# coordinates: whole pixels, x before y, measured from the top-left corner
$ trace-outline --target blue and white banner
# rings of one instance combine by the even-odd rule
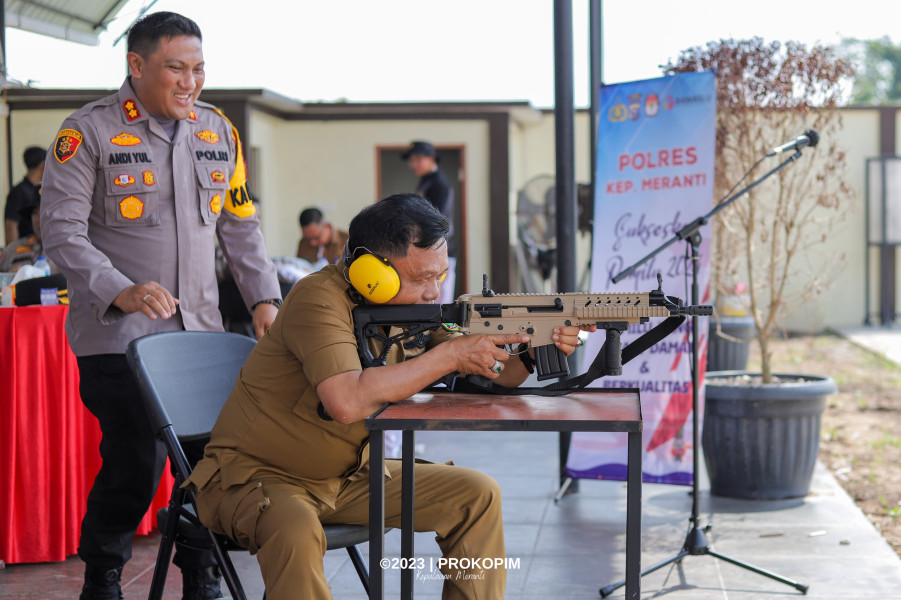
[[[690,302],[691,267],[686,259],[686,241],[672,244],[615,285],[612,278],[674,237],[684,226],[712,209],[715,142],[716,89],[714,72],[700,72],[606,86],[600,91],[591,291],[648,292],[657,288],[657,273],[663,275],[663,292]],[[643,477],[646,482],[691,485],[693,476],[692,385],[691,381],[690,318],[678,330],[624,366],[622,377],[603,377],[596,385],[639,389],[644,423]],[[566,475],[576,478],[626,480],[626,435],[613,433],[577,433],[572,436]],[[701,304],[709,303],[709,263],[711,230],[703,227],[698,278]],[[700,318],[700,382],[706,365],[707,317]],[[632,326],[621,338],[624,346],[660,322],[654,318],[650,323]],[[586,368],[603,344],[604,335],[592,335],[586,347]]]

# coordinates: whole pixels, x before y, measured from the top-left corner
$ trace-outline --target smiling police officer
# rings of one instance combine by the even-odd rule
[[[67,277],[71,304],[66,327],[68,338],[79,364],[81,400],[100,422],[102,467],[91,489],[78,551],[87,568],[81,599],[121,599],[120,575],[131,554],[132,538],[155,493],[166,458],[164,447],[154,438],[123,351],[130,340],[149,333],[178,330],[222,330],[214,262],[216,237],[252,316],[258,338],[270,327],[281,301],[275,268],[267,256],[257,218],[245,188],[245,168],[238,133],[215,107],[197,100],[205,78],[200,28],[193,21],[177,14],[161,11],[141,18],[129,31],[127,60],[130,74],[117,93],[83,107],[64,122],[48,157],[43,186],[42,227],[46,253]],[[218,573],[211,554],[178,549],[175,560],[183,573],[185,599],[221,598]]]

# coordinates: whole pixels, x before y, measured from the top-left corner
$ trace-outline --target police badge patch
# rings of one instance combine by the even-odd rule
[[[139,144],[143,141],[133,134],[122,132],[110,139],[111,143],[118,146],[131,146]]]
[[[83,135],[79,132],[73,129],[63,129],[58,135],[54,147],[54,154],[59,163],[64,163],[74,156],[83,139]]]
[[[120,214],[125,218],[131,220],[138,219],[143,215],[144,203],[137,197],[132,195],[125,198],[119,202]]]
[[[199,139],[209,144],[214,144],[218,143],[219,139],[219,135],[212,131],[208,130],[204,130],[199,132],[195,132],[194,135]]]

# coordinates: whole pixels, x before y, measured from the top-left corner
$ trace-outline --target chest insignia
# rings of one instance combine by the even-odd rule
[[[117,135],[110,139],[110,142],[118,146],[133,146],[141,143],[143,141],[136,136],[128,133],[123,132]]]
[[[121,215],[125,218],[130,220],[139,219],[143,213],[144,204],[138,197],[131,195],[119,202],[119,207]]]
[[[211,172],[210,176],[213,183],[223,183],[226,181],[226,177],[224,173],[218,169]]]
[[[141,114],[138,108],[136,103],[133,99],[129,98],[123,102],[123,109],[128,120],[130,122],[141,117]]]
[[[197,117],[194,111],[192,109],[189,114],[188,119],[195,122],[197,121]]]
[[[218,143],[219,139],[219,135],[213,131],[207,130],[196,132],[193,134],[199,139],[205,142],[210,144],[214,144]]]
[[[217,193],[211,198],[210,203],[210,207],[211,211],[215,214],[219,214],[221,210],[222,206],[221,196]]]
[[[83,139],[83,135],[79,132],[73,129],[63,129],[58,135],[54,147],[54,154],[59,163],[64,163],[75,155]]]
[[[131,176],[127,174],[121,174],[115,178],[114,183],[117,186],[123,187],[127,187],[135,183],[135,179]]]
[[[124,198],[119,203],[119,212],[127,219],[140,219],[144,212],[144,203],[136,196],[131,196]]]
[[[154,185],[156,182],[155,178],[155,174],[152,170],[148,170],[142,172],[143,181],[145,185],[150,186]]]

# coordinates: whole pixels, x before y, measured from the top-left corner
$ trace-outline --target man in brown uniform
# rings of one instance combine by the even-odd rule
[[[212,432],[210,443],[188,482],[198,493],[199,518],[215,531],[226,534],[257,554],[269,600],[331,598],[322,563],[326,545],[321,523],[368,524],[368,434],[363,420],[385,403],[403,400],[451,372],[483,375],[509,387],[518,385],[528,377],[526,365],[497,345],[526,343],[528,335],[464,335],[443,329],[406,348],[396,343],[384,366],[362,370],[353,329],[352,309],[366,300],[349,285],[347,264],[370,251],[390,261],[399,278],[400,288],[389,304],[434,303],[448,266],[446,247],[447,220],[427,200],[412,194],[392,196],[365,208],[351,223],[345,264],[331,265],[299,281],[290,292],[273,325],[252,352]],[[491,477],[453,464],[416,464],[416,530],[435,531],[444,556],[462,558],[501,558],[505,556],[499,487]],[[507,572],[501,570],[470,578],[455,571],[444,582],[444,598],[503,599]],[[400,527],[400,461],[387,461],[386,524]],[[574,350],[580,329],[564,326],[556,331],[556,345],[568,354]]]
[[[297,257],[304,259],[313,264],[324,258],[329,264],[335,264],[342,255],[348,236],[347,232],[337,228],[331,223],[325,220],[322,212],[316,208],[306,208],[299,214],[299,223],[302,233],[302,238],[298,244]]]
[[[81,600],[122,598],[119,582],[123,565],[130,559],[133,533],[152,501],[166,458],[164,446],[155,440],[123,353],[129,340],[155,332],[179,330],[223,330],[218,307],[213,247],[217,236],[252,317],[258,336],[272,324],[281,297],[275,270],[265,251],[259,225],[245,187],[244,163],[237,133],[215,108],[197,100],[205,77],[200,30],[192,20],[165,11],[144,16],[129,31],[127,60],[130,75],[117,93],[83,107],[64,122],[46,163],[41,211],[43,239],[47,254],[67,277],[71,304],[66,325],[68,340],[79,364],[81,400],[99,421],[103,436],[100,449],[103,465],[91,489],[78,551],[87,568]],[[184,598],[192,600],[222,597],[211,554],[178,550],[175,562],[183,570]]]

